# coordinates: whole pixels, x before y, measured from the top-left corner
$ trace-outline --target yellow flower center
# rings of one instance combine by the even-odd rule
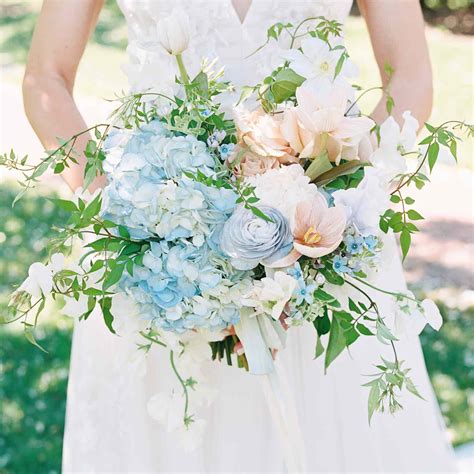
[[[311,245],[317,244],[321,239],[322,238],[321,234],[317,231],[311,225],[304,235],[303,239],[306,244]]]
[[[329,70],[329,63],[326,61],[325,61],[320,64],[320,68],[322,72],[328,72]]]

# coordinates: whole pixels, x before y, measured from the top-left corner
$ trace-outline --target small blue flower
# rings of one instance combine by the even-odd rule
[[[362,252],[363,248],[364,240],[361,236],[357,236],[355,237],[351,235],[348,235],[345,239],[344,241],[346,245],[347,251],[352,254],[358,254]]]
[[[378,238],[373,235],[369,235],[365,237],[364,238],[364,245],[367,249],[368,250],[372,252],[375,250],[378,244]]]
[[[296,291],[296,305],[298,306],[305,302],[310,305],[314,302],[314,292],[318,286],[314,282],[306,286],[306,282],[302,278],[298,280],[299,287]]]
[[[346,273],[351,271],[349,267],[347,266],[348,260],[346,257],[343,257],[337,254],[334,258],[333,263],[333,268],[336,272],[341,274]]]
[[[201,116],[205,117],[209,117],[211,115],[211,111],[208,109],[204,109],[200,111]]]
[[[292,276],[297,280],[299,280],[303,278],[303,273],[300,265],[299,262],[296,262],[293,266],[287,269],[287,273]]]
[[[223,161],[227,159],[235,148],[235,145],[232,143],[228,143],[230,144],[224,144],[220,145],[219,150]]]

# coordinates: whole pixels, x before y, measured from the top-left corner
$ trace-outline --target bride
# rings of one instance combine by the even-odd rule
[[[208,365],[206,376],[210,385],[216,392],[216,399],[206,410],[208,425],[201,448],[191,453],[184,452],[178,439],[155,422],[150,415],[150,398],[175,383],[165,358],[159,350],[149,352],[145,361],[136,359],[136,347],[128,338],[111,335],[96,317],[76,325],[73,342],[63,458],[63,472],[286,472],[283,452],[267,406],[260,378],[219,364]],[[370,427],[367,421],[367,392],[361,385],[380,349],[376,341],[356,346],[351,353],[341,356],[324,376],[319,360],[313,361],[313,338],[302,329],[289,332],[288,347],[277,356],[277,363],[286,368],[302,434],[308,472],[454,472],[453,456],[427,375],[418,339],[407,340],[399,345],[400,356],[413,368],[413,377],[426,401],[407,396],[403,401],[404,410],[393,416],[387,414],[375,416]],[[191,18],[191,38],[197,53],[191,56],[214,55],[226,66],[226,77],[237,85],[253,84],[272,60],[270,52],[244,59],[265,41],[266,28],[278,21],[293,22],[320,15],[343,22],[349,12],[353,0],[118,0],[129,26],[129,63],[126,68],[132,90],[144,90],[157,85],[165,88],[170,78],[166,61],[159,48],[154,48],[159,20],[167,15],[180,2]],[[89,36],[97,20],[104,0],[45,0],[34,36],[24,81],[25,109],[32,125],[45,148],[52,149],[57,146],[56,137],[67,137],[87,128],[74,102],[73,90],[76,71]],[[432,89],[430,64],[424,35],[422,16],[418,0],[359,0],[359,6],[368,25],[375,55],[385,83],[384,64],[389,63],[396,69],[390,87],[395,100],[394,118],[400,119],[402,111],[409,109],[421,121],[427,120],[431,109]],[[389,236],[384,248],[384,268],[376,277],[378,285],[397,290],[404,288],[403,274],[394,238]],[[66,169],[62,176],[73,190],[82,185],[82,159],[76,167]],[[385,106],[381,101],[371,116],[380,123],[386,117]],[[382,310],[388,311],[388,300],[373,294]],[[85,146],[87,136],[77,141],[78,152]],[[93,186],[99,187],[104,184],[98,179]]]

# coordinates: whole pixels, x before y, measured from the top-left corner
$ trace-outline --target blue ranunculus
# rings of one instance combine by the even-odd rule
[[[232,258],[232,263],[235,268],[242,270],[249,270],[261,263],[265,265],[271,265],[287,255],[291,251],[293,244],[293,239],[289,224],[284,215],[276,209],[269,206],[260,206],[259,209],[271,220],[269,221],[255,215],[252,211],[239,206],[225,224],[220,237],[220,244],[223,251]]]

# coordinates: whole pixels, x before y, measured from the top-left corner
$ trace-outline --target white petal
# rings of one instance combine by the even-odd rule
[[[404,123],[401,132],[400,139],[400,143],[406,152],[412,151],[415,146],[416,142],[417,133],[419,128],[419,123],[417,119],[411,115],[411,111],[406,111],[403,113]]]
[[[422,307],[424,311],[428,324],[434,329],[438,331],[441,327],[443,323],[443,319],[438,307],[433,301],[429,299],[425,299],[422,303]]]

